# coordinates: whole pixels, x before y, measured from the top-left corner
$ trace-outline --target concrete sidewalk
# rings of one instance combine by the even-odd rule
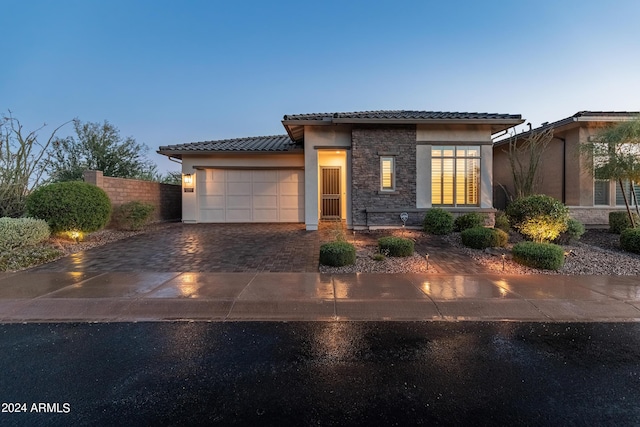
[[[17,273],[0,273],[0,322],[73,321],[147,321],[180,320],[215,321],[268,320],[445,320],[580,321],[640,321],[640,279],[635,276],[524,276],[478,275],[384,274],[256,273],[51,273],[21,272]]]

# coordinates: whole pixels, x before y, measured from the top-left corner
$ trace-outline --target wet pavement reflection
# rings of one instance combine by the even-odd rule
[[[214,323],[167,322],[161,323],[63,324],[0,325],[0,362],[3,372],[0,382],[1,402],[68,402],[72,408],[69,414],[50,413],[2,414],[2,425],[183,425],[187,424],[290,425],[634,425],[640,418],[640,323],[405,322],[236,322]]]

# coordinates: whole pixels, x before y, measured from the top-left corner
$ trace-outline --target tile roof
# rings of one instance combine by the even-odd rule
[[[492,113],[460,112],[447,112],[427,111],[405,110],[379,110],[377,111],[349,112],[335,113],[319,113],[303,114],[285,115],[283,120],[287,121],[304,120],[319,120],[342,119],[387,119],[410,120],[414,119],[419,120],[498,120],[506,119],[509,120],[516,119],[520,119],[521,115],[502,114]]]
[[[506,137],[495,142],[494,146],[504,145],[513,137],[521,138],[526,137],[533,133],[540,132],[551,128],[555,129],[562,128],[569,126],[573,127],[578,126],[580,122],[605,122],[614,123],[633,119],[640,116],[640,112],[614,111],[580,111],[571,116],[551,123],[547,122],[536,128],[530,129],[509,137]]]
[[[284,152],[291,151],[299,147],[286,135],[277,135],[273,136],[267,136],[249,137],[210,141],[196,142],[163,146],[159,147],[159,153],[164,154],[163,152],[177,152],[181,153],[218,151],[223,152]]]

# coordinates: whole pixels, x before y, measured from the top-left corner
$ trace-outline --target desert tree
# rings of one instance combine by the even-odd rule
[[[538,131],[529,131],[527,136],[523,137],[515,134],[509,137],[508,142],[507,149],[502,150],[507,154],[514,186],[515,199],[518,199],[536,194],[539,185],[541,181],[541,177],[538,172],[542,157],[553,137],[553,131],[552,127]]]
[[[57,132],[60,128],[69,122],[64,123],[53,130],[45,141],[39,139],[38,133],[45,128],[46,124],[32,131],[26,131],[21,123],[10,111],[0,118],[0,217],[21,217],[24,213],[25,201],[28,194],[36,187],[48,178],[48,171],[50,164],[50,148]]]
[[[625,181],[629,183],[631,190],[631,196],[635,199],[635,183],[640,182],[640,116],[630,120],[621,122],[603,129],[587,141],[580,144],[580,154],[587,159],[586,165],[591,175],[597,179],[615,180],[619,184],[630,221],[634,228],[636,225],[631,210],[630,204],[625,191]],[[638,202],[636,198],[635,205],[638,210]]]
[[[61,181],[82,180],[84,170],[101,170],[105,176],[151,180],[156,180],[158,176],[155,164],[146,159],[147,146],[136,142],[132,137],[123,138],[117,128],[106,120],[102,123],[85,122],[75,119],[73,123],[76,136],[70,136],[66,138],[56,138],[53,142],[53,148],[51,174],[53,181]]]

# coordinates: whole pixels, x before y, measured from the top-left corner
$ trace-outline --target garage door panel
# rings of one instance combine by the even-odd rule
[[[209,169],[198,175],[198,187],[200,206],[200,221],[205,222],[304,222],[304,172],[300,170],[239,170]]]
[[[259,183],[261,182],[253,182],[253,193],[254,195],[258,194],[263,195],[274,195],[274,196],[278,194],[278,184],[275,182]]]
[[[274,170],[258,170],[253,172],[252,179],[254,183],[269,182],[274,183],[278,183],[278,171]]]
[[[299,183],[281,183],[280,186],[280,194],[283,195],[296,195],[300,194],[300,187]]]
[[[251,182],[227,182],[227,195],[252,195],[252,186]]]
[[[223,195],[206,195],[200,197],[200,204],[201,208],[205,209],[212,208],[219,208],[224,207],[225,199],[224,193]]]
[[[277,210],[278,206],[278,197],[274,195],[275,196],[259,196],[253,195],[253,205],[254,209],[262,209],[267,208]]]
[[[222,223],[226,222],[225,213],[225,209],[201,209],[201,213],[200,218],[202,222],[209,222]]]
[[[227,209],[234,208],[251,209],[252,205],[252,196],[226,196],[226,205]]]
[[[278,222],[278,209],[254,209],[254,217],[253,215],[254,222]]]
[[[211,195],[225,195],[225,182],[216,182],[208,181],[202,184],[202,194]]]
[[[252,214],[251,209],[241,209],[231,208],[227,207],[226,212],[226,222],[252,222]]]
[[[278,171],[278,178],[279,182],[299,182],[303,176],[302,171],[295,171],[291,170],[293,171]]]
[[[235,182],[248,182],[248,183],[252,182],[253,171],[247,170],[226,170],[226,180],[228,183]]]

